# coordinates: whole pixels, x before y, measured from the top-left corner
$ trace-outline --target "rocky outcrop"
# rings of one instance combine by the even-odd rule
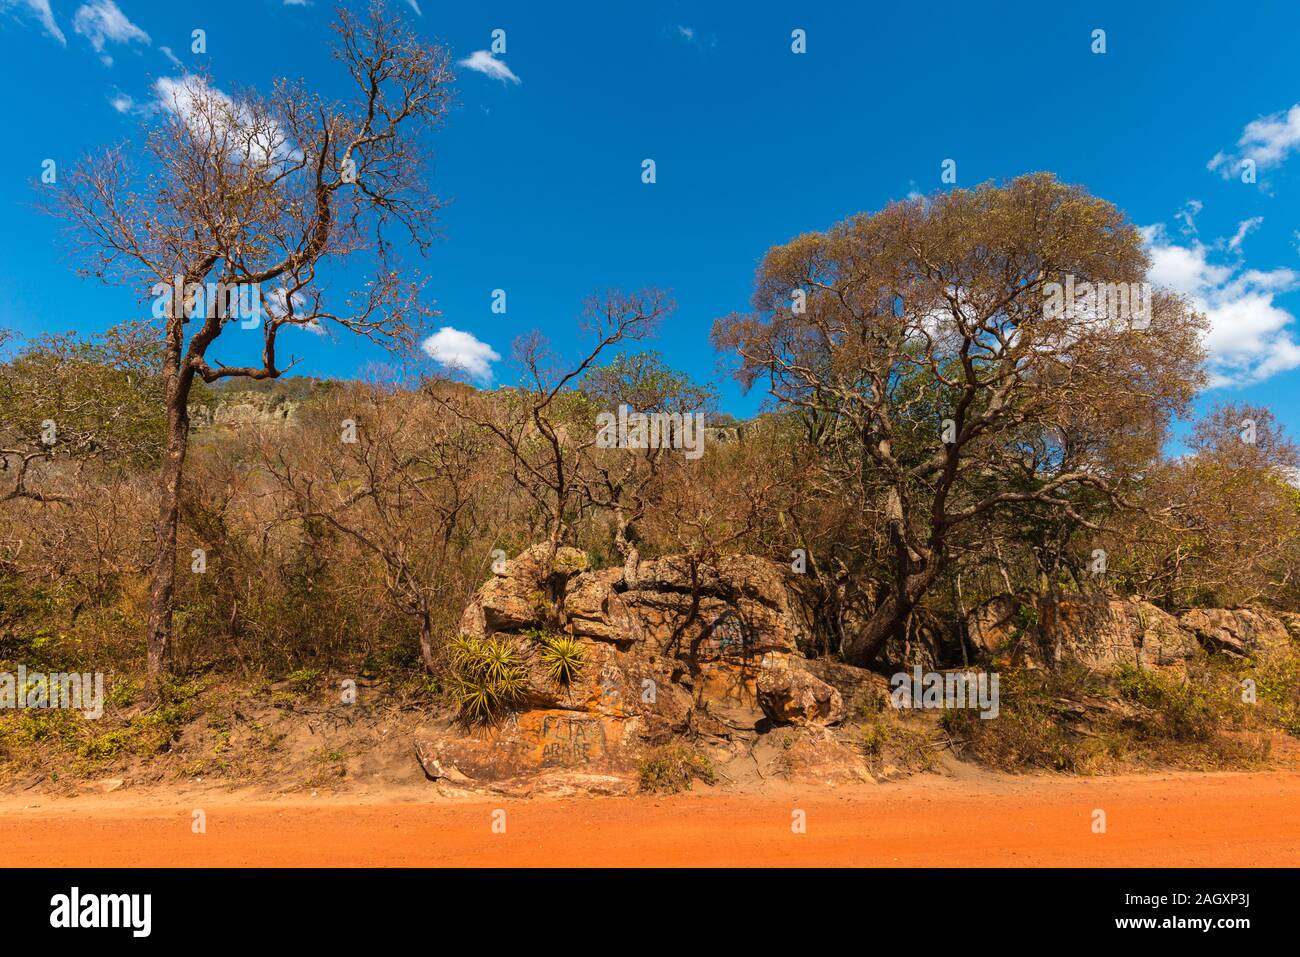
[[[442,737],[417,742],[417,752],[427,775],[445,785],[513,788],[540,775],[582,773],[601,778],[632,778],[646,750],[686,735],[709,757],[722,762],[747,754],[761,735],[778,726],[826,731],[816,736],[817,776],[863,781],[861,762],[851,749],[842,752],[825,743],[827,728],[845,719],[845,698],[836,685],[852,688],[868,681],[842,673],[861,670],[807,659],[803,651],[813,646],[812,614],[800,591],[801,580],[782,564],[754,556],[737,556],[709,564],[676,556],[642,561],[630,568],[589,569],[584,553],[561,547],[548,566],[546,546],[534,546],[506,563],[477,593],[463,614],[459,630],[468,637],[509,642],[525,665],[525,682],[516,711],[491,725],[470,729],[450,726]],[[582,645],[582,664],[576,677],[565,687],[551,680],[537,655],[537,634],[568,634]],[[834,774],[825,766],[834,759],[850,764]],[[805,764],[791,763],[787,774],[798,778]]]
[[[192,429],[199,429],[223,426],[235,427],[252,425],[273,426],[296,425],[303,406],[303,398],[293,398],[279,393],[228,389],[217,391],[214,397],[205,402],[190,404],[189,411]]]
[[[1015,652],[1015,643],[1023,634],[1023,623],[1020,619],[1022,600],[1010,593],[994,597],[971,611],[967,617],[967,636],[973,648],[978,652],[991,656],[1002,653],[1011,654]]]
[[[1042,650],[1055,663],[1070,661],[1092,668],[1109,669],[1125,664],[1142,667],[1172,665],[1195,657],[1202,652],[1193,636],[1182,630],[1174,617],[1146,602],[1127,601],[1102,594],[1085,594],[1050,596],[1040,602],[1038,609],[1039,630],[1044,639]]]
[[[843,726],[851,715],[873,714],[889,697],[889,681],[876,671],[966,667],[967,660],[1052,668],[1071,663],[1104,672],[1126,665],[1147,668],[1179,666],[1211,652],[1252,657],[1288,645],[1290,627],[1300,636],[1300,615],[1283,620],[1254,610],[1196,610],[1177,618],[1150,604],[1099,593],[1062,594],[1033,599],[1003,594],[971,610],[962,632],[920,608],[905,634],[882,647],[875,672],[814,655],[821,646],[804,579],[781,563],[749,555],[708,563],[675,556],[639,561],[625,568],[592,569],[580,550],[535,546],[503,564],[467,605],[460,624],[462,635],[507,646],[520,669],[519,689],[501,720],[470,729],[449,722],[442,733],[417,742],[417,756],[428,777],[450,791],[491,789],[515,794],[618,793],[635,789],[640,768],[655,751],[686,745],[721,770],[824,784],[872,781],[860,745]],[[557,635],[577,643],[582,662],[568,683],[559,683],[543,657]],[[841,622],[848,629],[867,607],[865,587],[862,606]]]
[[[1185,613],[1178,619],[1181,626],[1193,635],[1209,650],[1235,657],[1252,657],[1259,654],[1266,654],[1286,648],[1291,641],[1288,629],[1282,620],[1266,613],[1248,609],[1194,609]]]
[[[1285,649],[1293,638],[1287,619],[1300,616],[1274,615],[1251,609],[1194,609],[1176,617],[1148,603],[1097,593],[1045,596],[1030,605],[1013,595],[1000,595],[971,611],[966,620],[971,645],[990,658],[1034,666],[1074,663],[1105,671],[1123,664],[1145,667],[1160,667],[1180,664],[1213,652],[1243,658]]]

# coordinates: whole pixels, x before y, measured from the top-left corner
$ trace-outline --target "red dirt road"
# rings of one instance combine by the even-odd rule
[[[674,797],[419,803],[392,803],[392,796],[242,801],[227,794],[86,797],[54,800],[18,796],[0,800],[0,860],[6,866],[582,866],[1263,866],[1300,866],[1300,774],[1289,772],[1077,779],[1034,777],[965,782],[930,777],[843,794],[810,791],[783,797],[693,793]],[[192,810],[206,813],[206,834],[191,833]],[[806,812],[806,834],[791,833],[792,811]],[[1093,809],[1106,811],[1106,834],[1092,833]],[[492,813],[505,810],[505,834],[492,833]]]

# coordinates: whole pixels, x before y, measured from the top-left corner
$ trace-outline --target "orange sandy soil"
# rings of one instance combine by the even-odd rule
[[[571,866],[1145,866],[1300,866],[1300,772],[1074,778],[985,776],[965,781],[928,775],[893,784],[836,792],[791,791],[788,796],[691,793],[671,797],[434,801],[414,792],[267,799],[217,792],[171,795],[161,792],[54,799],[18,795],[0,798],[0,863],[9,866]],[[200,807],[206,814],[206,834],[191,833],[191,812]],[[492,834],[491,815],[497,807],[506,811],[506,834]],[[1107,834],[1091,832],[1093,809],[1107,812]],[[791,833],[792,810],[806,811],[807,833]]]

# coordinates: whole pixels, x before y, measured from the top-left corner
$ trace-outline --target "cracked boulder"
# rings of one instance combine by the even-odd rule
[[[775,724],[812,725],[829,725],[842,721],[846,713],[842,696],[839,691],[804,668],[802,660],[770,656],[762,662],[757,679],[757,701],[764,714]]]

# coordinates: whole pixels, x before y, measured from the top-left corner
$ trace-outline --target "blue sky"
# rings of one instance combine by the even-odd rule
[[[956,160],[958,186],[1045,169],[1116,203],[1148,231],[1157,279],[1191,294],[1211,313],[1215,381],[1199,404],[1228,399],[1269,404],[1293,434],[1300,434],[1300,94],[1300,3],[816,4],[790,2],[545,4],[390,0],[421,31],[482,68],[458,67],[456,107],[435,137],[434,185],[451,203],[441,217],[442,237],[423,265],[444,324],[507,356],[514,336],[541,328],[562,351],[576,352],[579,300],[595,288],[671,288],[679,306],[652,346],[699,381],[720,378],[707,334],[714,318],[748,305],[755,268],[767,247],[910,194],[939,189],[942,162]],[[56,224],[31,209],[44,159],[65,165],[89,150],[120,141],[140,142],[157,81],[205,67],[218,89],[268,88],[277,76],[300,77],[328,95],[346,93],[327,48],[333,4],[276,0],[0,0],[0,102],[10,132],[0,158],[0,293],[6,326],[24,333],[97,329],[145,313],[136,291],[100,286],[75,276]],[[294,373],[349,377],[382,356],[351,337],[322,338],[291,328],[280,350],[302,359]],[[759,401],[721,380],[724,409],[747,416]],[[1257,160],[1257,183],[1243,183],[1237,173],[1241,159]],[[506,53],[487,57],[493,29],[506,30]],[[510,382],[514,374],[505,360],[491,364],[494,382]],[[207,54],[191,53],[191,30],[206,30]],[[491,312],[492,290],[507,290],[507,314]],[[807,53],[791,52],[793,29],[806,30]],[[645,158],[656,162],[657,183],[640,182]],[[1095,29],[1105,30],[1106,53],[1092,53]]]

